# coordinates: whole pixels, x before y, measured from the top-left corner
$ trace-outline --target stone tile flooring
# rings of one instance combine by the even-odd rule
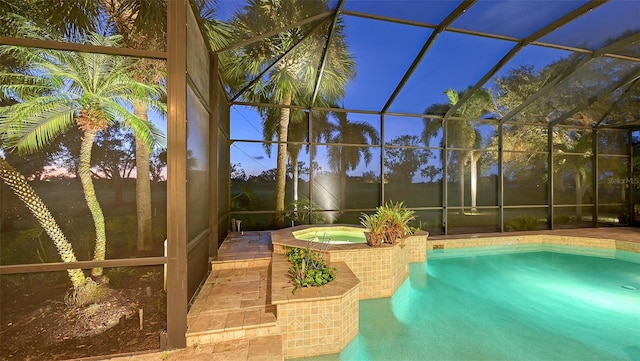
[[[223,361],[283,361],[282,338],[277,332],[275,306],[271,305],[270,294],[269,270],[272,250],[270,232],[235,232],[229,234],[218,250],[218,257],[213,263],[213,269],[197,295],[187,317],[188,330],[187,335],[188,347],[184,349],[109,359],[115,361],[152,361],[181,360],[196,361],[200,360]]]
[[[269,266],[264,266],[241,269],[228,269],[216,270],[214,265],[214,269],[203,286],[188,314],[187,325],[188,323],[187,341],[188,345],[209,343],[224,340],[229,337],[228,333],[232,333],[236,337],[259,336],[269,333],[269,328],[275,329],[276,323],[275,308],[268,300],[268,288]]]

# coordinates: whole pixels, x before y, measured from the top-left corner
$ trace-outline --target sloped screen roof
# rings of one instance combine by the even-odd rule
[[[475,116],[511,122],[592,127],[597,126],[633,128],[640,127],[638,115],[614,116],[616,105],[630,97],[638,99],[640,66],[640,2],[631,0],[591,1],[558,1],[506,0],[502,1],[358,0],[327,1],[326,7],[301,19],[280,19],[280,28],[258,34],[247,35],[241,43],[220,49],[219,55],[231,54],[246,45],[269,41],[285,31],[321,32],[329,43],[314,61],[319,63],[315,97],[295,105],[303,107],[318,107],[317,90],[327,78],[322,66],[333,41],[344,41],[354,63],[355,74],[349,81],[339,107],[351,111],[403,116],[459,116],[464,104],[478,92],[489,91],[495,100],[496,108]],[[243,93],[248,91],[250,82],[257,83],[269,76],[266,70],[241,85],[225,84],[231,102],[243,102]],[[246,1],[219,1],[219,16],[224,22],[243,12]],[[281,53],[264,62],[263,69],[287,61],[288,56],[297,56],[295,51]],[[435,112],[450,101],[445,93],[450,88],[461,94],[458,101],[444,112]],[[513,86],[519,82],[521,89],[514,90]]]

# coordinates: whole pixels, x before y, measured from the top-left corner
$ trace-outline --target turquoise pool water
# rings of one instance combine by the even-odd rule
[[[392,298],[360,301],[360,334],[339,354],[310,358],[306,360],[527,360],[640,360],[640,255],[635,253],[588,248],[547,246],[526,246],[436,251],[428,253],[428,263],[412,264],[409,277]]]
[[[366,240],[363,231],[353,231],[331,230],[320,232],[308,232],[304,233],[300,236],[296,236],[297,239],[304,240],[321,241],[336,244],[361,243],[366,243]]]

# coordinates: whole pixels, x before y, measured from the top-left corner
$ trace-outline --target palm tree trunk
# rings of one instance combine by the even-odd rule
[[[103,213],[97,198],[90,171],[90,164],[92,147],[97,131],[95,130],[87,130],[82,137],[79,164],[79,174],[82,186],[84,191],[85,199],[92,215],[96,232],[96,240],[93,260],[96,261],[104,260],[106,252],[106,239],[105,222]],[[103,277],[103,268],[97,267],[92,269],[92,276],[98,278]]]
[[[152,213],[149,162],[149,150],[145,144],[136,137],[136,197],[137,219],[137,251],[144,251],[152,249]],[[148,123],[147,105],[137,103],[133,105],[134,114],[144,121]]]
[[[470,172],[470,184],[471,200],[470,198],[471,204],[471,212],[477,212],[477,176],[478,178],[477,169],[477,163],[480,157],[476,157],[474,153],[472,153],[470,159],[471,157]]]
[[[338,171],[338,173],[340,184],[340,202],[339,209],[346,209],[346,195],[347,163],[346,155],[344,152],[344,147],[339,147],[341,148],[340,155],[341,153],[340,168]]]
[[[299,197],[298,193],[299,189],[299,164],[297,160],[298,159],[292,159],[293,177],[293,189],[294,219],[298,219],[298,201]]]
[[[275,212],[273,216],[273,226],[276,228],[282,228],[284,224],[283,214],[285,207],[285,205],[286,168],[288,131],[290,116],[290,110],[287,106],[291,105],[292,94],[288,91],[283,101],[284,108],[281,108],[280,118],[278,130],[277,169],[276,167],[276,187]]]
[[[24,203],[52,240],[63,262],[77,262],[72,246],[66,237],[47,207],[23,176],[0,156],[0,177]],[[74,288],[78,289],[86,283],[87,279],[81,269],[69,269],[67,272]]]
[[[459,182],[460,188],[459,187],[460,195],[460,204],[462,208],[461,209],[459,213],[463,215],[464,214],[465,200],[465,194],[464,196],[465,191],[464,162],[464,158],[461,157],[461,158],[458,163],[459,178]]]
[[[582,221],[582,187],[581,176],[579,171],[574,171],[573,173],[575,185],[576,203],[576,211],[578,223]]]

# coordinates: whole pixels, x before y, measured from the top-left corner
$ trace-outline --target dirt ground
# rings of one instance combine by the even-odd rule
[[[125,277],[121,275],[110,284],[108,296],[101,301],[81,308],[72,308],[65,305],[64,298],[68,288],[63,281],[59,287],[37,287],[37,280],[4,276],[0,280],[0,360],[63,360],[93,356],[98,356],[140,351],[158,351],[160,346],[159,338],[161,333],[166,327],[166,295],[162,290],[162,275],[151,272],[143,267],[127,270]],[[23,287],[26,283],[30,287]]]

